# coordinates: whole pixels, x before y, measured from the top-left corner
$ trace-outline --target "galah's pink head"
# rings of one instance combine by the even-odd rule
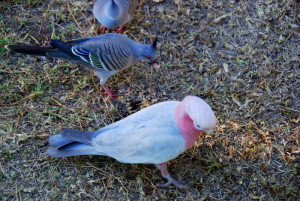
[[[194,96],[188,96],[183,99],[185,113],[188,115],[193,122],[194,128],[200,131],[204,131],[210,133],[212,132],[214,127],[216,126],[216,121],[217,123],[216,117],[210,106],[202,99],[198,97]]]

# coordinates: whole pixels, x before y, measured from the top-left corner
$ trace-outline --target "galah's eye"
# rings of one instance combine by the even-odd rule
[[[151,56],[144,56],[148,59],[151,59]]]
[[[198,124],[194,123],[195,128],[198,130],[202,130],[201,126]]]

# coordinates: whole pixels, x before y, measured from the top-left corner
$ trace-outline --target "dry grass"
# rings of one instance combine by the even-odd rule
[[[125,34],[141,42],[149,43],[157,33],[160,39],[159,50],[160,69],[153,69],[145,61],[111,78],[108,82],[118,92],[129,92],[112,104],[107,96],[99,93],[98,78],[80,67],[66,62],[45,58],[31,57],[7,52],[3,47],[4,44],[24,43],[47,45],[50,38],[58,38],[64,40],[76,39],[95,35],[99,25],[92,16],[91,10],[93,1],[57,0],[31,0],[25,1],[11,0],[2,2],[0,6],[0,51],[1,55],[0,84],[0,140],[1,144],[0,153],[0,200],[138,200],[299,200],[300,173],[300,129],[299,125],[300,101],[300,69],[299,1],[293,0],[235,0],[193,0],[179,1],[165,0],[161,3],[146,0],[137,13],[137,17],[126,27]],[[190,182],[190,190],[180,190],[173,187],[165,188],[158,188],[154,185],[163,180],[153,165],[129,165],[121,164],[112,159],[104,157],[89,156],[58,159],[49,158],[45,154],[48,144],[48,137],[67,127],[85,130],[93,130],[116,121],[148,105],[167,100],[180,100],[188,94],[201,96],[210,103],[218,117],[219,123],[215,134],[203,136],[195,146],[172,162],[169,167],[174,176]]]

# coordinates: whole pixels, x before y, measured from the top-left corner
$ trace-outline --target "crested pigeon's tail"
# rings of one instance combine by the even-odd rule
[[[71,49],[72,47],[72,43],[66,43],[62,41],[58,40],[51,40],[50,47],[40,46],[20,45],[5,45],[4,47],[8,50],[19,53],[32,55],[39,56],[46,56],[65,60],[74,62],[79,61],[80,61],[80,58],[73,54]]]
[[[4,47],[8,50],[19,53],[32,55],[41,56],[47,56],[46,53],[47,52],[53,51],[55,50],[51,47],[34,46],[18,45],[5,45]]]
[[[59,158],[72,156],[85,155],[106,155],[95,151],[91,143],[92,139],[95,134],[95,132],[88,132],[69,129],[65,129],[63,130],[62,130],[61,134],[54,135],[50,137],[49,142],[51,146],[50,147],[47,151],[47,154],[52,157],[56,157]]]

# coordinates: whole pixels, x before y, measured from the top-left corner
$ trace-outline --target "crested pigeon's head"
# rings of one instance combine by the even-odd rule
[[[149,61],[154,61],[156,56],[156,51],[157,41],[157,37],[151,45],[146,45],[143,49],[142,51],[139,59]]]

